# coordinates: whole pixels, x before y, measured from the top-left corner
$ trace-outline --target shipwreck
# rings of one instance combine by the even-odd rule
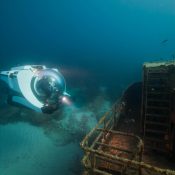
[[[162,175],[160,174],[169,175],[175,175],[175,63],[174,59],[169,61],[149,62],[143,64],[143,75],[142,82],[138,82],[133,84],[127,88],[121,97],[99,121],[95,128],[94,128],[85,136],[80,145],[84,151],[84,156],[82,160],[82,163],[84,167],[84,175],[98,174],[109,175],[119,175],[117,174],[126,175],[124,174],[133,175],[137,174],[140,175]]]

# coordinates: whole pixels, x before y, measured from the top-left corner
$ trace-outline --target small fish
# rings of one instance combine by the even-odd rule
[[[161,44],[164,44],[168,42],[168,39],[166,39],[162,41]]]

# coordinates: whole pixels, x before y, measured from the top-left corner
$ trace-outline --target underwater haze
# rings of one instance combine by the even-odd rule
[[[14,66],[30,64],[41,64],[46,66],[59,68],[66,80],[67,84],[67,90],[71,94],[73,101],[72,106],[67,106],[51,115],[39,114],[30,110],[12,106],[6,105],[6,90],[2,84],[0,84],[0,175],[6,175],[72,175],[81,174],[82,170],[80,161],[82,157],[82,151],[79,144],[82,139],[95,125],[104,112],[109,109],[113,102],[119,98],[125,88],[132,83],[137,81],[141,81],[143,62],[149,61],[175,59],[175,0],[61,0],[0,0],[0,70],[7,70]]]

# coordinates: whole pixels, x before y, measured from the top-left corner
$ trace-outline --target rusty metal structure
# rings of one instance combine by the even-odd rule
[[[143,68],[143,73],[142,108],[142,124],[144,140],[145,146],[152,149],[162,152],[166,152],[170,154],[174,151],[175,153],[175,108],[175,68],[175,61],[168,61],[154,62],[144,63]]]
[[[120,118],[122,117],[121,114],[123,110],[123,101],[122,97],[117,103],[113,105],[111,109],[102,117],[98,123],[84,138],[80,144],[84,152],[84,156],[82,162],[84,169],[83,175],[91,175],[95,174],[104,175],[148,175],[175,175],[175,171],[170,169],[166,169],[155,166],[150,162],[144,162],[144,149],[145,133],[147,130],[146,125],[151,122],[146,117],[147,113],[146,112],[148,106],[144,106],[146,102],[153,100],[148,97],[145,91],[147,91],[149,86],[146,81],[150,79],[144,75],[143,92],[144,98],[142,98],[142,118],[141,122],[144,129],[143,134],[143,139],[135,134],[116,130]],[[163,103],[164,98],[161,93],[162,98],[162,102],[160,99],[161,106],[159,106],[163,108],[164,101]],[[159,99],[158,98],[152,103],[154,106]],[[146,72],[144,68],[145,74],[150,73],[150,71]],[[172,110],[171,106],[167,106],[171,110]],[[160,71],[160,77],[163,77]],[[150,85],[152,89],[154,87]],[[156,115],[154,112],[152,115]],[[157,77],[157,71],[156,74]],[[155,122],[152,123],[155,124]]]
[[[157,175],[161,174],[168,175],[175,175],[175,171],[164,169],[142,162],[143,147],[143,143],[141,138],[133,134],[125,133],[113,130],[114,125],[117,121],[120,113],[121,104],[115,104],[110,111],[109,111],[102,117],[98,123],[95,128],[88,133],[84,138],[80,145],[84,151],[85,154],[82,160],[82,163],[85,169],[83,174],[86,175],[99,174],[103,175],[124,174],[132,175],[130,174],[139,175],[149,175],[147,174]],[[117,145],[116,141],[120,141]]]

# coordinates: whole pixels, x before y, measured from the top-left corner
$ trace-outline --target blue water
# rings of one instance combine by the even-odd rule
[[[16,1],[10,0],[0,0],[0,70],[5,70],[13,66],[28,64],[44,64],[50,67],[58,67],[66,78],[68,90],[74,97],[74,106],[66,112],[59,118],[57,113],[48,119],[47,124],[43,124],[41,118],[46,117],[20,109],[12,108],[8,106],[4,107],[4,95],[1,90],[0,97],[0,117],[4,119],[0,121],[0,174],[5,175],[13,175],[20,174],[29,175],[42,174],[46,175],[80,173],[81,169],[79,164],[76,165],[77,169],[73,171],[70,162],[81,157],[82,153],[79,147],[79,142],[84,134],[95,125],[100,116],[121,94],[126,87],[133,82],[141,80],[142,62],[149,61],[173,59],[175,54],[175,0],[84,0],[86,1],[78,0],[29,0],[31,1],[21,0]],[[67,129],[73,122],[75,126],[71,128],[72,132]],[[60,139],[63,134],[67,139],[63,141]],[[82,130],[79,126],[86,126],[86,131]],[[55,129],[57,125],[62,127],[59,131]],[[41,150],[38,142],[42,143],[43,146]],[[29,117],[34,115],[34,120]],[[64,154],[66,157],[62,158]]]

